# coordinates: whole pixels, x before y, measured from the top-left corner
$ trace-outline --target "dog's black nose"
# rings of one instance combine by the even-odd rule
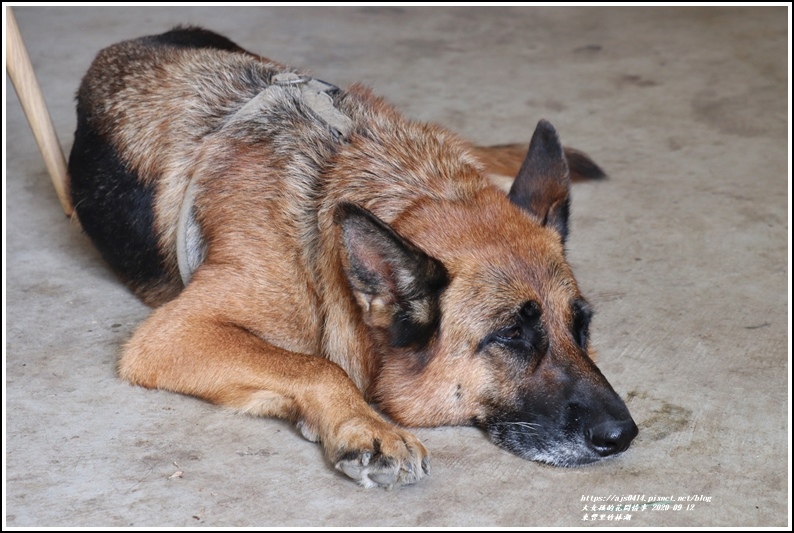
[[[603,422],[587,430],[586,434],[589,444],[597,453],[603,457],[619,453],[627,449],[632,441],[638,434],[638,428],[630,417],[628,420]]]

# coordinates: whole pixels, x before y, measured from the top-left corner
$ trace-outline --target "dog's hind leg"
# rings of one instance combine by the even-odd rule
[[[190,285],[180,296],[156,310],[135,333],[125,348],[119,364],[119,375],[129,382],[149,388],[160,388],[194,396],[253,415],[285,418],[297,423],[303,434],[312,440],[320,440],[330,461],[340,470],[364,486],[390,486],[415,483],[428,472],[427,452],[417,438],[385,421],[368,405],[352,381],[338,365],[320,357],[296,353],[269,344],[247,329],[231,321],[219,306],[208,305]]]
[[[528,144],[506,144],[505,145],[483,146],[475,146],[471,148],[476,158],[483,164],[488,175],[492,182],[507,192],[510,188],[527,154]],[[607,176],[604,172],[587,154],[574,148],[564,147],[564,152],[568,165],[572,182],[602,179]]]

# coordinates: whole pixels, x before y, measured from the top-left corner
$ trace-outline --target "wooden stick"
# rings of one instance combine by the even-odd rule
[[[71,216],[73,209],[69,193],[69,180],[66,162],[41,91],[11,8],[6,7],[7,51],[7,70],[39,147],[62,207],[67,216]]]

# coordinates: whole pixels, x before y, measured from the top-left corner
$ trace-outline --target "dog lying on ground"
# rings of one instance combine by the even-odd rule
[[[570,168],[580,177],[596,176],[601,170],[582,153],[562,147],[552,125],[539,122],[525,159],[512,147],[476,148],[437,126],[410,121],[358,84],[344,90],[248,52],[226,38],[203,29],[180,27],[163,34],[124,42],[100,51],[78,90],[78,124],[69,163],[72,197],[81,225],[107,261],[141,299],[157,308],[126,343],[119,364],[120,376],[131,383],[191,395],[253,415],[280,417],[293,421],[307,439],[320,442],[331,464],[364,486],[414,484],[428,473],[428,451],[404,426],[474,425],[484,429],[495,443],[524,458],[564,466],[585,464],[624,451],[638,431],[625,405],[593,363],[588,334],[591,311],[566,261],[564,247],[568,229]],[[487,177],[520,166],[507,194]],[[372,401],[391,421],[386,420],[367,403]]]

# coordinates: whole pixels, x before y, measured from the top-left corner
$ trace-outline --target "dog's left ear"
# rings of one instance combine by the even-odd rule
[[[570,175],[565,155],[556,131],[550,123],[544,120],[540,120],[533,135],[527,155],[510,190],[508,197],[512,203],[522,208],[538,219],[544,225],[555,229],[560,235],[564,244],[568,233],[568,222],[570,206]]]
[[[422,347],[429,341],[436,329],[440,318],[439,301],[440,295],[448,282],[447,272],[443,265],[395,232],[391,227],[363,208],[352,204],[342,204],[336,209],[335,220],[340,225],[342,242],[346,258],[345,272],[367,324],[385,333],[390,345],[396,347]]]

